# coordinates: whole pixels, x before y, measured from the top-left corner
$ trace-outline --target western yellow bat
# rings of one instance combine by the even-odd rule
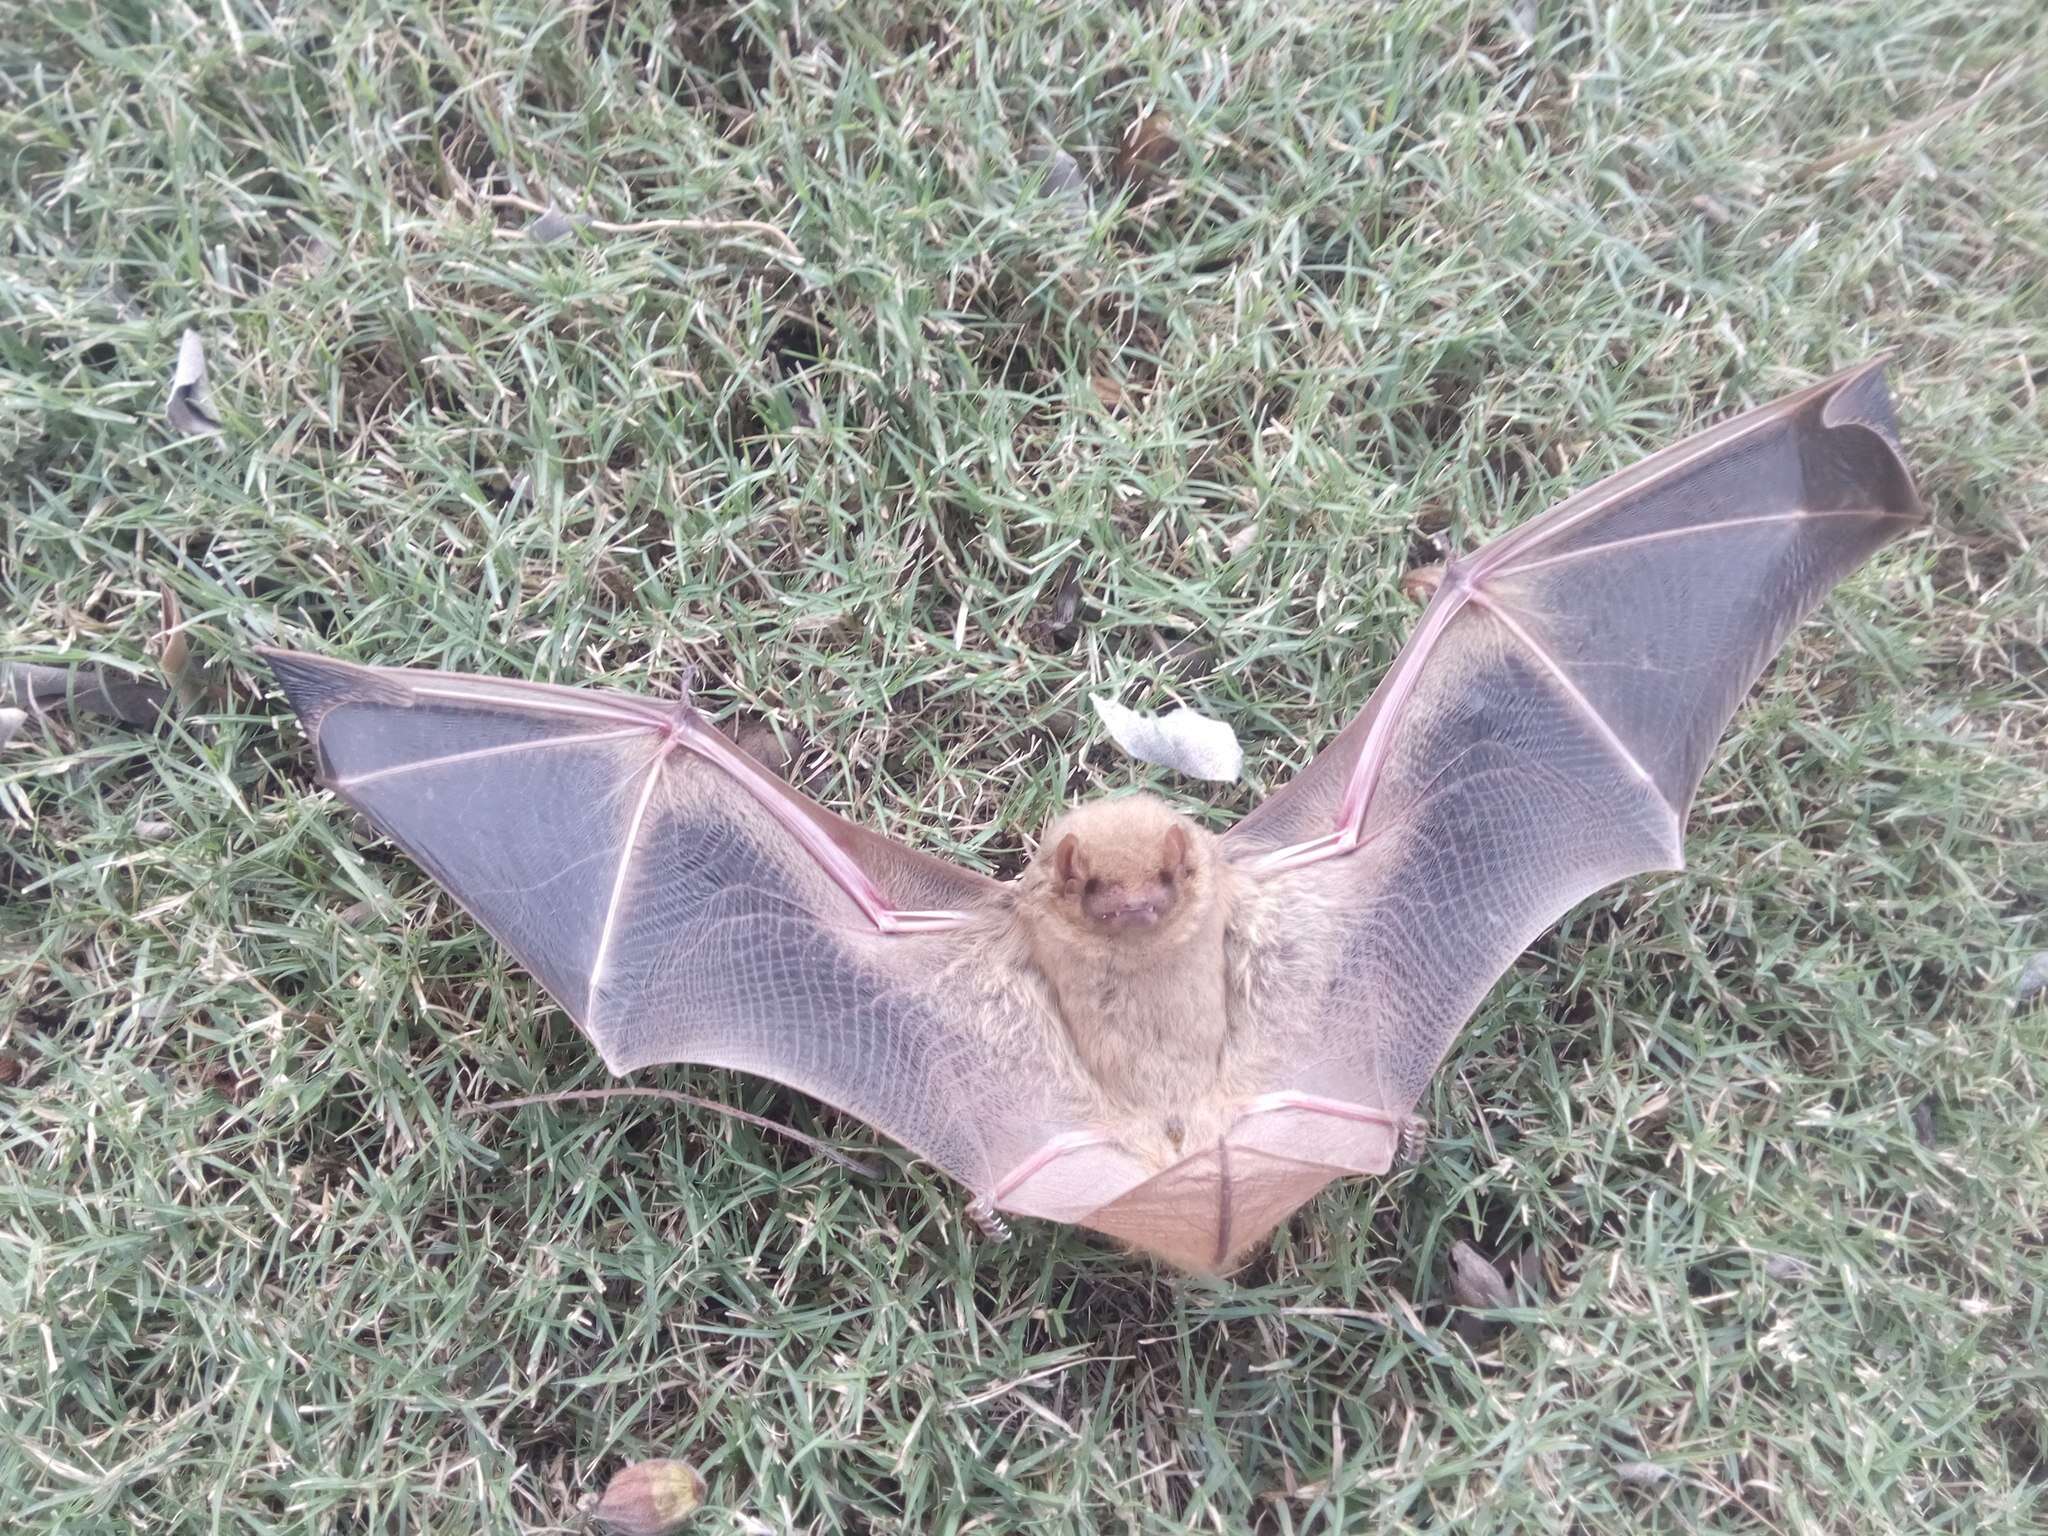
[[[883,838],[810,802],[735,746],[688,702],[266,652],[314,745],[327,783],[416,859],[558,999],[618,1074],[661,1062],[699,1062],[762,1074],[839,1106],[925,1156],[966,1186],[986,1224],[1001,1211],[1084,1225],[1190,1270],[1225,1270],[1334,1177],[1385,1172],[1417,1127],[1411,1111],[1458,1030],[1516,954],[1592,891],[1636,872],[1681,867],[1684,812],[1732,712],[1790,630],[1840,577],[1924,516],[1901,454],[1880,364],[1870,364],[1686,439],[1447,565],[1421,620],[1360,715],[1287,785],[1220,837],[1146,794],[1091,802],[1056,820],[1021,877],[1002,883]]]

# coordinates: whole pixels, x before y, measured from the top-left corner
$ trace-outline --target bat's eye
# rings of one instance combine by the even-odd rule
[[[1102,882],[1099,878],[1089,877],[1083,885],[1083,897],[1093,897],[1099,894],[1102,887]]]
[[[1163,886],[1172,887],[1179,877],[1180,871],[1171,867],[1160,870],[1159,879]]]

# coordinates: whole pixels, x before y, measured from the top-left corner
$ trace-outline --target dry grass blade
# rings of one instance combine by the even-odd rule
[[[578,227],[610,236],[668,232],[704,234],[723,239],[765,238],[793,262],[802,263],[802,253],[786,233],[775,225],[760,220],[660,218],[615,222],[584,215],[570,215],[551,204],[541,204],[509,194],[498,194],[490,200],[496,204],[518,208],[535,215],[533,222],[522,230],[498,232],[505,237],[547,242],[559,239]]]
[[[2024,73],[2025,64],[2014,64],[1990,71],[1975,89],[1965,96],[1891,129],[1842,148],[1807,165],[1799,174],[1803,180],[1813,180],[1840,166],[1914,138],[1963,114]]]
[[[487,1113],[505,1112],[528,1106],[574,1102],[595,1102],[626,1098],[651,1098],[709,1111],[740,1121],[804,1146],[848,1170],[866,1177],[880,1177],[880,1168],[793,1128],[727,1104],[678,1091],[645,1087],[621,1087],[595,1090],[569,1090],[490,1101],[469,1106],[460,1111],[465,1117]]]

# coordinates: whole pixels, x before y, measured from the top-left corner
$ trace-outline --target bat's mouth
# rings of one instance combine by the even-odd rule
[[[1097,920],[1108,931],[1117,933],[1149,930],[1157,925],[1164,913],[1164,903],[1152,899],[1128,904],[1096,913]]]

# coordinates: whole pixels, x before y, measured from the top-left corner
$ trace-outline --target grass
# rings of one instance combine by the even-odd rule
[[[2047,1524],[2048,1009],[2013,1004],[2025,959],[2046,948],[2048,97],[2036,4],[1593,6],[775,3],[138,5],[61,0],[8,21],[0,344],[0,655],[147,666],[171,595],[224,690],[152,735],[83,717],[33,729],[1,754],[0,1079],[0,1505],[11,1529],[71,1532],[562,1532],[624,1459],[683,1455],[710,1480],[702,1531],[2024,1531]],[[783,732],[808,791],[927,847],[1010,872],[1056,805],[1134,774],[1105,749],[1083,695],[1198,704],[1239,729],[1251,766],[1213,814],[1241,814],[1362,704],[1413,615],[1399,578],[1700,424],[1885,346],[1934,527],[1846,583],[1741,713],[1690,822],[1691,870],[1603,893],[1536,946],[1483,1006],[1432,1088],[1433,1154],[1414,1172],[1332,1188],[1232,1285],[1186,1282],[1039,1223],[998,1247],[972,1237],[956,1189],[903,1156],[867,1180],[720,1116],[629,1100],[473,1114],[493,1099],[605,1081],[594,1051],[424,877],[314,790],[302,742],[249,652],[274,639],[356,657],[672,690],[692,664],[707,703]],[[1450,1327],[1447,1252],[1460,1239],[1505,1258],[1534,1246],[1544,1283],[1495,1333]],[[766,1083],[677,1068],[649,1074],[859,1147],[863,1129]],[[205,336],[222,439],[174,440],[159,410],[183,328]],[[529,241],[522,203],[668,227]],[[1118,146],[1149,108],[1173,128],[1126,188]],[[1047,188],[1046,145],[1072,154],[1090,199]]]

